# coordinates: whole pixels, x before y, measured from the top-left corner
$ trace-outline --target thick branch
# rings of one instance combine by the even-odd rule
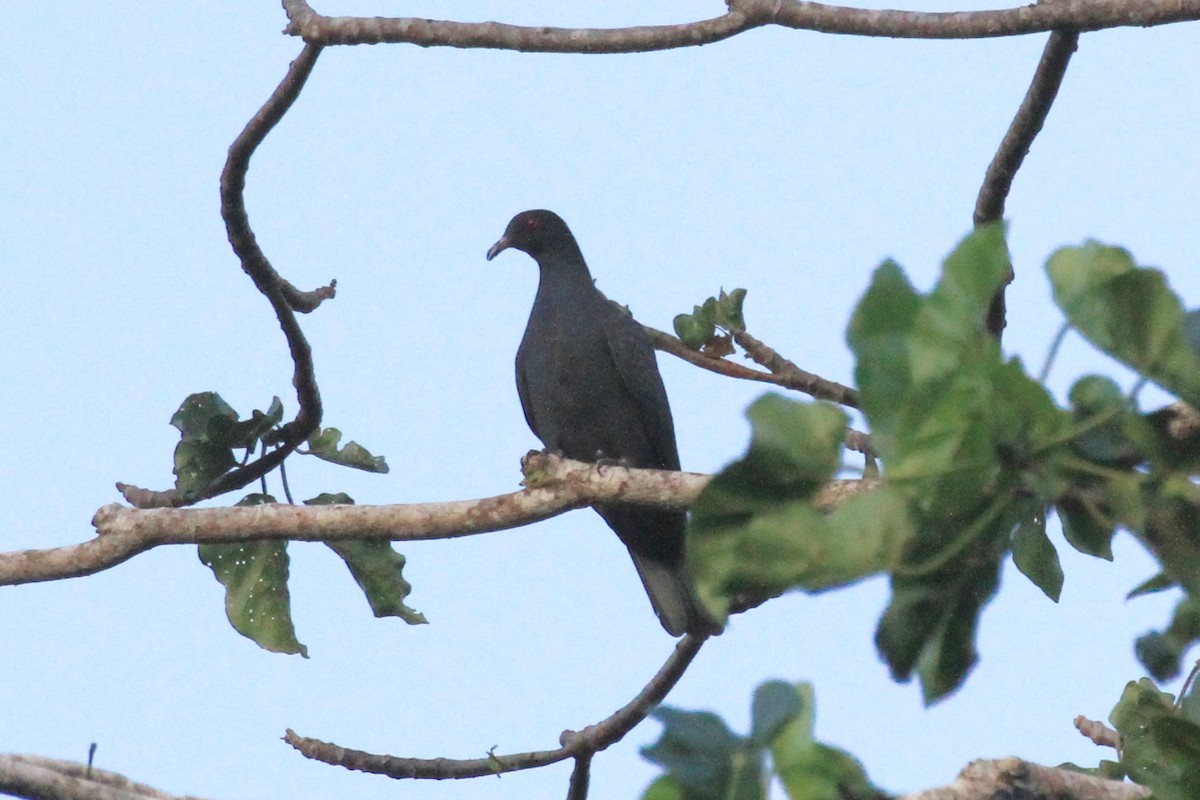
[[[586,464],[538,453],[525,460],[530,487],[518,492],[474,500],[400,505],[300,506],[285,504],[196,509],[131,509],[114,503],[100,509],[92,520],[99,536],[85,543],[57,548],[0,553],[0,586],[84,576],[107,569],[155,546],[275,539],[318,541],[377,539],[396,541],[443,539],[502,530],[522,526],[595,503],[616,501],[672,509],[688,508],[711,477],[706,475]],[[875,481],[850,481],[831,482],[818,498],[818,504],[831,508],[851,493],[875,486]]]
[[[132,800],[196,800],[196,798],[181,798],[135,782],[119,774],[92,768],[84,764],[29,755],[0,755],[0,794],[33,800]]]
[[[962,39],[1010,36],[1066,29],[1085,31],[1128,26],[1149,26],[1200,19],[1200,0],[1060,0],[1000,10],[952,12],[922,12],[854,8],[791,0],[728,0],[729,12],[717,18],[672,25],[593,29],[518,26],[494,22],[471,23],[410,18],[358,17],[329,17],[316,13],[305,0],[282,0],[289,19],[285,32],[317,45],[349,45],[391,43],[558,53],[624,53],[653,51],[711,44],[766,24],[819,32],[893,38]]]
[[[655,675],[634,699],[603,721],[579,731],[565,731],[561,736],[559,749],[504,755],[495,755],[474,759],[417,759],[371,754],[299,736],[289,729],[283,739],[309,758],[351,769],[395,778],[442,779],[463,779],[541,767],[581,755],[585,759],[619,741],[648,715],[666,696],[682,676],[706,639],[689,634],[680,640],[672,654]]]
[[[1019,797],[1025,800],[1146,800],[1151,794],[1149,788],[1135,784],[1102,779],[1081,773],[1037,765],[1015,758],[995,760],[978,760],[967,766],[950,786],[911,793],[901,796],[896,800],[990,800],[1001,797]]]

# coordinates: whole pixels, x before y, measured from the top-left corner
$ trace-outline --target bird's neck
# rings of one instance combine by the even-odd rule
[[[537,259],[539,267],[539,284],[536,302],[564,302],[569,298],[589,298],[597,292],[587,266],[577,246],[573,246],[540,255]]]

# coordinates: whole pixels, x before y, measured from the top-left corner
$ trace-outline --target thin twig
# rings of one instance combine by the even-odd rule
[[[801,369],[796,364],[780,355],[773,349],[744,330],[733,333],[734,340],[741,346],[753,360],[768,369],[771,373],[788,381],[788,385],[814,397],[852,408],[859,409],[859,401],[857,392],[851,388]]]
[[[1003,218],[1006,199],[1011,189],[1013,179],[1028,153],[1034,139],[1041,130],[1056,97],[1072,55],[1077,47],[1079,32],[1055,30],[1050,35],[1029,88],[1000,145],[988,168],[976,202],[974,220],[976,227]],[[993,297],[987,317],[987,329],[999,340],[1006,325],[1006,287],[1015,277],[1010,264],[1007,279]]]
[[[367,753],[300,736],[289,729],[283,739],[309,758],[354,770],[397,778],[436,779],[466,779],[546,766],[574,757],[579,753],[596,753],[622,739],[661,702],[682,676],[706,639],[689,634],[677,643],[674,651],[655,675],[634,699],[603,721],[577,732],[569,731],[562,734],[559,749],[503,755],[488,754],[485,758],[467,759],[436,758],[432,759],[404,758]]]
[[[81,544],[54,548],[0,553],[0,586],[80,577],[108,569],[158,545],[220,543],[263,540],[326,541],[361,539],[408,541],[452,538],[520,527],[599,502],[619,502],[668,509],[688,508],[711,478],[707,475],[587,464],[540,453],[527,458],[527,474],[536,475],[536,485],[522,491],[475,500],[379,506],[363,505],[301,505],[275,504],[193,509],[132,509],[113,503],[98,510],[92,520],[99,536]],[[819,508],[832,509],[852,494],[875,487],[876,481],[833,481],[821,491],[815,502]]]
[[[858,397],[853,389],[802,370],[793,363],[779,356],[773,350],[747,334],[738,334],[748,341],[752,341],[762,348],[757,353],[770,363],[770,358],[763,354],[767,352],[774,356],[781,367],[778,372],[762,372],[724,358],[714,357],[690,348],[675,336],[648,326],[644,326],[655,348],[675,356],[704,369],[729,377],[768,383],[854,408],[858,408]],[[743,344],[752,357],[756,356]]]
[[[1121,746],[1121,738],[1119,733],[1102,722],[1079,715],[1074,720],[1075,727],[1081,734],[1097,745],[1120,750]]]
[[[177,507],[241,488],[269,473],[317,428],[322,415],[321,400],[316,382],[311,350],[296,320],[295,311],[311,311],[324,299],[334,296],[334,284],[309,292],[301,292],[279,276],[258,246],[246,212],[244,198],[245,179],[253,153],[296,100],[314,66],[322,47],[308,44],[290,66],[283,80],[231,145],[220,182],[221,212],[226,224],[228,239],[244,270],[272,305],[286,338],[294,365],[293,384],[297,392],[299,408],[296,418],[282,427],[277,448],[248,464],[230,471],[199,492],[184,494],[175,490],[151,491],[118,482],[117,486],[129,502],[141,508]]]

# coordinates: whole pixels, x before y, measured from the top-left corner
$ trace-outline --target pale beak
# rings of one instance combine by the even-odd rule
[[[510,243],[507,236],[503,236],[488,249],[486,256],[488,261],[491,261],[497,255],[504,250],[510,247]]]

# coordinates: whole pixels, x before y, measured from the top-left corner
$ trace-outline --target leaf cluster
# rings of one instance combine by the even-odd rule
[[[751,730],[748,736],[736,735],[715,713],[690,711],[663,706],[652,714],[665,727],[658,741],[642,750],[642,756],[664,768],[664,774],[653,782],[643,795],[643,800],[765,800],[771,782],[779,782],[789,800],[881,800],[888,796],[870,783],[860,763],[847,752],[814,740],[815,707],[813,687],[806,683],[792,685],[782,681],[769,681],[757,687],[752,701]]]
[[[1111,560],[1114,531],[1128,528],[1158,559],[1164,572],[1157,585],[1181,585],[1193,596],[1200,578],[1200,495],[1191,477],[1200,469],[1200,447],[1173,439],[1167,423],[1138,406],[1108,377],[1089,375],[1076,380],[1063,407],[1017,358],[1005,357],[985,324],[988,308],[1010,272],[1002,224],[978,228],[946,258],[939,283],[927,294],[919,293],[893,261],[879,266],[849,325],[848,340],[857,358],[856,378],[874,449],[884,464],[882,487],[853,497],[830,514],[815,507],[816,491],[839,472],[846,417],[826,403],[798,403],[770,394],[749,408],[753,436],[746,454],[717,475],[695,505],[687,547],[700,593],[715,613],[725,613],[749,594],[767,597],[789,590],[821,591],[876,575],[887,575],[893,592],[876,632],[876,645],[897,681],[918,677],[927,703],[957,690],[977,661],[975,638],[981,612],[997,591],[1005,557],[1054,601],[1065,581],[1055,545],[1046,534],[1047,517],[1058,514],[1067,543],[1084,554]],[[1137,266],[1127,251],[1091,243],[1055,252],[1046,266],[1055,297],[1072,327],[1101,349],[1188,403],[1200,404],[1200,335],[1195,317],[1187,314],[1158,271]],[[1167,633],[1144,641],[1138,652],[1155,657],[1159,676],[1178,672],[1178,658],[1198,633],[1200,616],[1188,599]]]
[[[297,640],[290,610],[288,541],[248,541],[240,543],[199,545],[199,557],[225,589],[226,614],[233,628],[266,650],[307,656],[306,647]],[[175,451],[176,488],[188,495],[196,495],[238,464],[234,450],[244,450],[247,458],[259,446],[276,440],[284,407],[276,397],[265,412],[255,410],[247,420],[240,420],[236,411],[214,391],[189,395],[170,421],[182,434]],[[412,587],[401,575],[406,559],[387,542],[367,540],[345,540],[326,543],[346,564],[377,617],[396,616],[411,624],[425,623],[425,617],[404,603]],[[385,474],[387,463],[353,441],[339,448],[342,433],[335,428],[324,428],[311,435],[306,453],[339,465]],[[345,493],[324,493],[303,502],[307,505],[352,504],[353,500]],[[264,488],[263,492],[247,495],[236,505],[249,506],[278,502]]]

